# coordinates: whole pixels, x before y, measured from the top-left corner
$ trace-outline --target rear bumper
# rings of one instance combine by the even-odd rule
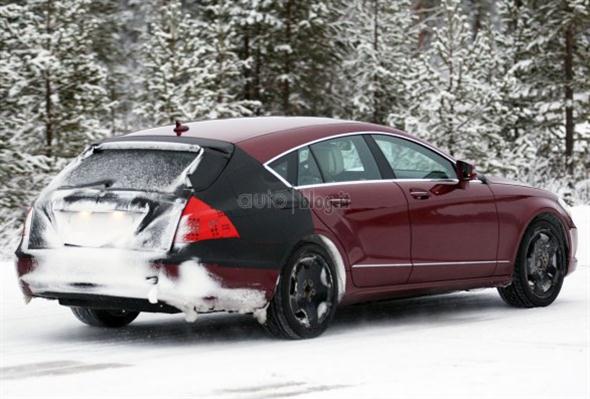
[[[143,253],[129,251],[97,250],[88,251],[80,248],[73,248],[66,251],[39,250],[32,254],[17,254],[16,266],[21,288],[26,297],[40,297],[59,300],[63,305],[97,307],[103,305],[112,308],[133,310],[129,306],[141,307],[146,311],[170,313],[174,310],[185,312],[187,316],[214,311],[225,311],[249,313],[265,307],[273,294],[279,270],[241,267],[237,268],[200,263],[193,260],[176,263],[168,263],[164,260],[149,260]]]
[[[71,307],[82,307],[95,309],[120,310],[157,313],[165,313],[172,314],[182,312],[179,309],[161,302],[153,304],[146,299],[128,298],[99,295],[79,294],[55,293],[47,292],[42,294],[42,298],[49,299],[58,300],[60,305]]]

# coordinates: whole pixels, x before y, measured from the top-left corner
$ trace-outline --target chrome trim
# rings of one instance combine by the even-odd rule
[[[497,263],[508,264],[512,262],[505,260],[494,261],[490,260],[486,260],[484,261],[466,261],[444,262],[426,262],[410,263],[388,264],[356,264],[351,267],[354,268],[374,268],[397,267],[424,266],[445,266],[460,265],[483,264],[493,264]]]
[[[293,186],[293,188],[298,189],[310,188],[319,187],[326,187],[344,185],[368,184],[381,183],[386,183],[390,180],[379,180],[360,180],[345,182],[334,182],[322,183],[312,184],[297,186]]]
[[[316,186],[335,183],[325,183],[303,186],[293,186],[281,176],[272,169],[269,164],[286,155],[303,147],[311,145],[320,142],[342,137],[361,135],[383,135],[390,136],[406,140],[422,146],[436,153],[449,161],[454,165],[456,165],[456,160],[448,156],[433,146],[424,143],[410,137],[390,132],[368,131],[359,131],[357,132],[341,133],[310,141],[300,145],[291,148],[275,156],[264,163],[263,166],[288,187],[293,188]],[[373,181],[444,181],[453,180],[460,181],[457,179],[390,179],[388,180],[371,180],[348,182],[335,182],[339,184],[362,183]]]
[[[354,268],[375,268],[394,267],[410,267],[413,265],[410,263],[400,263],[398,264],[356,264],[351,267]]]
[[[293,186],[279,174],[275,171],[269,166],[265,164],[263,164],[263,166],[284,184],[289,188],[293,188],[295,186]]]
[[[380,179],[378,180],[362,180],[343,182],[333,182],[312,184],[308,185],[295,186],[291,186],[296,189],[300,189],[320,187],[329,186],[348,185],[352,184],[375,183],[410,182],[431,182],[441,184],[458,184],[460,180],[456,179]]]
[[[498,261],[492,260],[483,260],[481,261],[465,261],[443,262],[425,262],[413,263],[414,266],[438,266],[459,265],[482,264],[493,264],[498,263]]]

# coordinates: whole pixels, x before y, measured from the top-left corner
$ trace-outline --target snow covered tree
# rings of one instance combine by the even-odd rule
[[[338,49],[338,32],[336,23],[342,11],[342,3],[337,0],[283,0],[274,2],[270,11],[272,24],[269,38],[273,41],[267,44],[266,60],[271,72],[268,91],[273,95],[271,112],[287,115],[299,115],[304,114],[321,115],[332,114],[336,105],[333,84],[340,71],[340,55]]]
[[[257,112],[261,105],[260,101],[242,97],[246,79],[243,75],[244,63],[239,57],[237,49],[239,22],[236,17],[239,17],[242,10],[238,5],[221,0],[205,0],[203,20],[200,25],[199,34],[202,41],[211,45],[205,48],[202,58],[204,71],[207,75],[207,79],[204,93],[206,100],[210,105],[209,118],[232,117],[250,115]]]
[[[41,186],[45,183],[51,171],[63,165],[59,157],[70,157],[78,153],[88,142],[102,137],[106,132],[103,122],[109,110],[108,98],[104,89],[105,71],[97,62],[91,46],[91,40],[97,21],[89,12],[90,0],[74,0],[64,3],[50,0],[30,1],[0,6],[0,86],[2,101],[0,112],[0,152],[1,214],[2,234],[10,236],[22,215],[22,207],[28,207]]]
[[[163,2],[161,7],[154,3],[154,18],[149,25],[144,46],[142,50],[143,62],[143,91],[139,99],[139,105],[135,111],[147,125],[172,123],[175,119],[187,120],[195,118],[206,113],[205,107],[187,92],[187,83],[192,79],[198,79],[202,81],[201,71],[198,65],[198,59],[202,54],[203,43],[197,38],[197,24],[182,11],[181,1]],[[197,116],[192,113],[196,107],[203,107],[197,110]],[[188,109],[190,103],[191,110]]]
[[[21,158],[31,160],[33,156],[44,155],[50,157],[68,157],[76,154],[90,141],[100,137],[106,132],[102,125],[109,104],[103,87],[105,71],[96,61],[95,55],[91,49],[91,38],[97,22],[89,12],[89,0],[76,0],[64,5],[59,2],[47,1],[27,1],[20,4],[8,4],[0,8],[2,73],[1,84],[3,103],[1,111],[1,131],[3,145],[18,153]],[[32,164],[41,165],[36,160]]]
[[[377,123],[386,123],[388,118],[399,127],[404,122],[397,116],[404,113],[407,106],[407,100],[405,80],[417,48],[418,35],[413,30],[415,19],[411,9],[411,0],[391,2],[380,0],[356,0],[351,3],[345,14],[349,16],[342,24],[348,47],[344,60],[342,87],[344,93],[342,97],[348,100],[347,109],[347,116],[356,119],[371,121]]]
[[[268,83],[272,78],[268,52],[273,40],[272,27],[279,25],[276,16],[272,14],[273,1],[247,0],[238,0],[233,2],[234,8],[231,13],[232,21],[235,31],[235,50],[241,62],[241,70],[243,77],[242,97],[249,101],[257,101],[259,105],[255,110],[256,115],[264,114],[274,98],[273,90]]]
[[[494,169],[490,162],[493,148],[501,143],[500,128],[496,120],[488,118],[501,99],[498,90],[498,65],[502,62],[495,50],[495,41],[490,26],[482,28],[473,41],[468,18],[463,11],[459,0],[443,0],[440,7],[441,19],[439,26],[434,28],[430,45],[420,56],[408,81],[409,89],[409,106],[406,121],[409,130],[415,132],[445,149],[457,157],[478,161],[478,168],[483,171]]]
[[[177,119],[184,120],[250,115],[252,103],[239,99],[236,94],[240,87],[240,64],[235,53],[231,51],[232,25],[227,23],[229,6],[208,2],[201,10],[203,14],[208,14],[207,22],[191,16],[183,9],[180,0],[164,2],[154,9],[156,16],[148,30],[146,43],[143,49],[144,64],[143,69],[144,92],[140,99],[141,103],[137,111],[147,124],[161,124],[170,123]]]
[[[525,175],[531,184],[546,184],[552,180],[565,178],[569,181],[588,178],[588,139],[583,127],[589,116],[590,92],[588,74],[588,32],[582,27],[590,25],[590,3],[586,0],[523,1],[505,0],[499,4],[499,12],[502,19],[502,34],[505,39],[502,50],[511,62],[510,76],[515,86],[507,98],[507,103],[512,105],[515,124],[509,127],[505,136],[508,143],[527,143],[526,157],[522,152],[513,152],[511,157],[522,164],[521,177]]]
[[[23,121],[19,125],[19,132],[26,132],[29,143],[28,151],[44,152],[48,156],[71,156],[79,152],[85,144],[106,134],[103,122],[109,110],[108,98],[104,89],[105,71],[97,62],[91,46],[93,33],[96,27],[96,20],[89,12],[90,0],[73,0],[67,3],[47,0],[25,2],[22,15],[8,23],[13,28],[19,24],[26,25],[24,30],[11,29],[8,39],[8,49],[22,60],[22,67],[17,72],[17,84],[11,89],[9,101],[14,101]]]

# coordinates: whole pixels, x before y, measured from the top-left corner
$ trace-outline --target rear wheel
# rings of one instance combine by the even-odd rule
[[[76,318],[85,324],[96,327],[102,327],[117,328],[126,326],[136,319],[139,314],[139,312],[120,310],[108,310],[94,309],[82,307],[71,307],[71,309]]]
[[[504,301],[512,306],[525,308],[546,306],[552,303],[557,297],[561,289],[565,275],[567,254],[567,249],[559,225],[559,221],[548,215],[537,218],[528,228],[521,243],[516,261],[512,284],[506,287],[497,288]]]
[[[316,337],[325,331],[333,317],[337,303],[338,291],[336,273],[330,257],[322,247],[312,244],[308,244],[297,249],[286,266],[281,273],[280,280],[274,296],[267,310],[267,319],[264,326],[273,336],[292,339],[300,339]]]

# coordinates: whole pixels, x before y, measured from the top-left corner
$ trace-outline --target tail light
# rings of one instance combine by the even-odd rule
[[[229,238],[239,238],[238,232],[231,221],[224,212],[213,208],[204,202],[195,197],[191,196],[187,203],[180,219],[180,222],[176,232],[175,243],[180,244],[186,244],[206,240]]]

